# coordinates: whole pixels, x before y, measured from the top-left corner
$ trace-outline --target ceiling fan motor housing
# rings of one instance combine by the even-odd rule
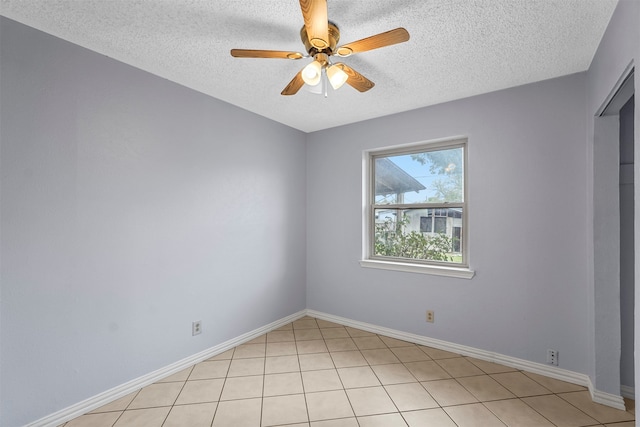
[[[310,56],[314,56],[318,53],[324,53],[330,56],[333,54],[338,43],[340,38],[340,31],[336,24],[330,21],[328,23],[329,46],[323,49],[319,49],[312,45],[309,39],[307,32],[306,27],[303,25],[300,31],[300,36],[303,43],[306,49]]]

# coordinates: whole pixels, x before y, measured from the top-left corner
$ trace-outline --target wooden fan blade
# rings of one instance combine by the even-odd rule
[[[320,50],[321,50],[329,46],[328,21],[327,3],[326,0],[299,0],[303,16],[308,39],[312,46]]]
[[[271,50],[262,50],[240,49],[231,49],[230,53],[233,57],[242,58],[271,58],[294,59],[299,59],[305,56],[298,52],[279,51]]]
[[[345,64],[341,64],[342,69],[348,76],[346,83],[361,92],[365,92],[369,90],[376,85],[371,81],[350,67]]]
[[[301,71],[296,74],[296,75],[284,89],[281,93],[281,95],[295,95],[304,84],[304,80],[302,78],[302,69]]]
[[[408,41],[410,37],[406,29],[402,28],[398,28],[372,36],[338,47],[336,51],[336,54],[343,57],[348,56],[353,53],[363,52],[383,47]]]

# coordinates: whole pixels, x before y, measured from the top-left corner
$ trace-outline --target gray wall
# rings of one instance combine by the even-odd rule
[[[312,134],[308,138],[308,240],[307,308],[545,364],[546,349],[559,350],[560,367],[585,374],[589,368],[588,291],[586,266],[589,255],[587,251],[587,156],[585,102],[585,73],[505,90]],[[362,216],[362,151],[368,149],[449,137],[468,135],[469,215],[469,261],[477,276],[469,280],[361,268]],[[436,323],[425,323],[426,309],[435,310]]]
[[[305,189],[305,145],[302,133],[3,18],[0,22],[1,50],[1,234],[1,426],[16,426],[29,422],[305,308]],[[203,334],[191,337],[191,321],[202,320]]]
[[[591,375],[598,388],[615,393],[616,349],[608,347],[606,338],[616,329],[615,307],[597,304],[594,280],[594,115],[627,65],[639,56],[640,1],[622,0],[588,72],[306,135],[0,17],[0,83],[1,101],[0,192],[0,425],[12,426],[31,421],[306,307],[380,325],[542,363],[547,347],[560,350],[560,367]],[[469,136],[470,216],[470,263],[477,277],[467,280],[361,268],[362,150],[457,135]],[[191,320],[203,320],[204,334],[190,337]],[[426,308],[437,312],[434,325],[423,322]],[[640,277],[640,251],[636,245],[636,278]],[[638,141],[640,112],[635,110],[635,137]],[[604,289],[607,302],[614,300],[615,289]],[[640,209],[640,193],[636,193],[636,216]]]
[[[587,75],[587,139],[589,146],[588,173],[587,182],[591,199],[588,206],[592,223],[589,252],[596,254],[589,259],[590,302],[588,307],[590,328],[590,369],[592,380],[597,389],[610,393],[618,393],[620,385],[620,286],[614,271],[619,271],[619,257],[612,257],[606,254],[619,253],[619,239],[602,239],[603,235],[598,235],[602,228],[608,226],[597,216],[602,212],[614,210],[614,217],[617,213],[619,188],[619,134],[614,131],[612,137],[602,140],[600,129],[607,119],[595,117],[628,67],[640,57],[640,2],[633,0],[620,0],[593,60]],[[635,271],[636,283],[640,278],[640,229],[635,228]],[[635,141],[639,141],[640,129],[640,112],[635,108]],[[635,214],[637,223],[640,204],[640,193],[635,185]],[[640,150],[635,150],[634,176],[640,176],[638,157]],[[636,348],[639,344],[637,334],[640,329],[636,323]],[[635,293],[637,309],[640,294]],[[636,384],[640,373],[636,370]],[[616,201],[613,205],[611,196],[615,196]],[[608,271],[607,277],[601,277]]]

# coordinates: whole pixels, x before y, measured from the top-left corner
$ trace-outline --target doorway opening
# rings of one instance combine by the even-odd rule
[[[621,365],[620,370],[621,390],[623,397],[634,398],[634,301],[635,296],[634,281],[634,180],[634,96],[632,96],[620,110],[620,203],[620,289],[621,319]]]
[[[612,135],[612,139],[617,136],[618,145],[609,149],[617,151],[618,191],[618,203],[615,221],[619,223],[619,230],[617,234],[619,255],[619,290],[620,324],[620,392],[623,397],[635,399],[634,339],[635,280],[634,195],[635,178],[634,173],[634,112],[635,108],[634,89],[634,71],[631,70],[602,112],[601,117],[606,116],[609,120],[613,120],[617,128],[617,135]]]

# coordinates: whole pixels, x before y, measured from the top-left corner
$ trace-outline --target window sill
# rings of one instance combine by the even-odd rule
[[[395,262],[376,260],[360,260],[360,267],[399,271],[415,273],[426,274],[450,277],[468,279],[474,278],[475,271],[467,268],[440,266],[417,264]]]

